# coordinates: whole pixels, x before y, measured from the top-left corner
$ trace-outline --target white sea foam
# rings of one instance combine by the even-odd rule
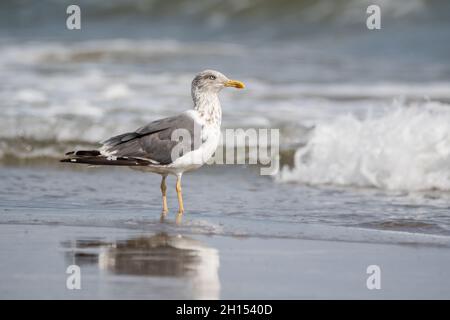
[[[129,88],[126,84],[122,84],[120,83],[118,84],[114,84],[109,86],[103,91],[102,95],[105,99],[110,100],[120,99],[129,97],[131,94],[131,92]]]
[[[361,119],[351,114],[338,116],[333,120],[317,124],[306,146],[297,150],[295,157],[295,166],[291,169],[285,167],[277,178],[281,181],[298,182],[315,185],[326,184],[362,187],[372,187],[390,190],[407,190],[414,191],[435,189],[446,191],[450,191],[450,106],[441,103],[429,102],[420,105],[408,106],[394,106],[386,110],[380,115],[374,116],[370,114]]]
[[[391,82],[382,81],[378,82],[362,83],[327,83],[311,84],[305,83],[283,84],[283,86],[273,89],[273,84],[259,81],[254,81],[252,84],[256,94],[264,96],[275,97],[293,98],[298,97],[312,97],[333,98],[354,100],[359,99],[381,99],[403,97],[413,99],[421,99],[425,98],[434,99],[450,99],[449,82],[443,82],[431,81],[424,83],[413,83]]]

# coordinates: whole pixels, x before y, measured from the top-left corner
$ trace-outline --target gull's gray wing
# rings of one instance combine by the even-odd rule
[[[106,156],[110,155],[119,158],[127,157],[148,160],[154,164],[166,165],[171,163],[177,159],[172,159],[172,151],[175,146],[181,142],[178,140],[172,140],[174,131],[178,129],[183,129],[182,134],[190,134],[190,142],[189,151],[194,150],[194,146],[198,146],[202,143],[194,143],[195,139],[199,139],[201,128],[189,114],[184,113],[177,116],[161,119],[150,123],[140,128],[135,131],[115,136],[104,141],[100,151],[102,155]],[[179,136],[177,132],[174,136]]]

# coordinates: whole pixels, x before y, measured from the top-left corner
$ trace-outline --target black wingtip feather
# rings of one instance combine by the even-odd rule
[[[87,164],[94,165],[102,165],[123,166],[145,166],[153,164],[149,161],[137,158],[121,157],[115,159],[111,159],[104,156],[81,156],[83,157],[71,158],[61,159],[60,162],[67,163]]]
[[[82,150],[78,151],[71,151],[66,153],[65,155],[67,156],[71,155],[80,156],[99,156],[102,154],[97,150]]]

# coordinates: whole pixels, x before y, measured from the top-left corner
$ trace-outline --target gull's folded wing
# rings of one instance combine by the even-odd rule
[[[95,165],[145,165],[149,164],[160,165],[166,165],[172,163],[179,155],[172,157],[173,148],[181,142],[176,138],[180,135],[190,135],[190,150],[194,150],[194,146],[198,147],[201,143],[194,143],[195,139],[199,139],[201,128],[188,113],[184,113],[177,116],[166,118],[152,122],[132,132],[127,133],[112,137],[102,142],[103,146],[98,150],[68,152],[69,158],[61,161],[67,162],[97,164]]]

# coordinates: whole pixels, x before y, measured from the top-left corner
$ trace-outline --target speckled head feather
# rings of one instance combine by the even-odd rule
[[[225,84],[230,80],[226,76],[219,72],[214,70],[204,70],[196,75],[192,82],[192,94],[194,101],[198,94],[211,92],[212,93],[219,93],[225,86]]]
[[[191,90],[192,98],[194,102],[194,109],[198,111],[200,116],[205,119],[206,122],[210,124],[215,124],[220,126],[221,120],[221,115],[222,115],[220,102],[218,98],[218,93],[225,87],[245,88],[242,82],[231,80],[220,72],[213,70],[204,70],[196,75],[192,82]]]

